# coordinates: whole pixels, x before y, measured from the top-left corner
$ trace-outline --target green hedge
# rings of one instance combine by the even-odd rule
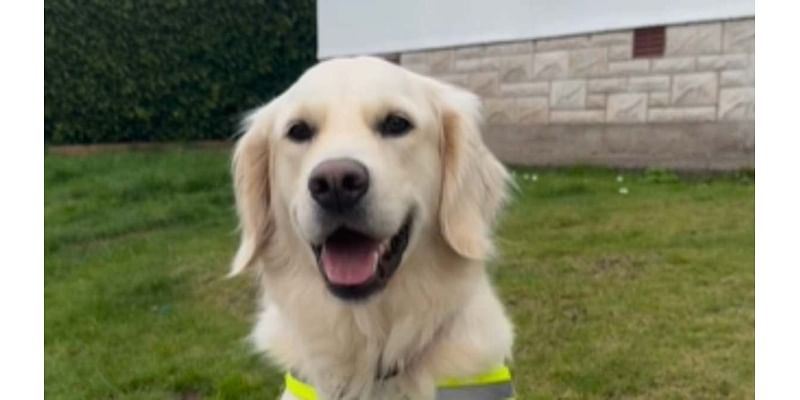
[[[143,141],[173,141],[228,138],[234,133],[239,119],[244,112],[266,101],[284,89],[315,61],[316,45],[315,4],[312,0],[45,0],[45,142],[52,144]]]

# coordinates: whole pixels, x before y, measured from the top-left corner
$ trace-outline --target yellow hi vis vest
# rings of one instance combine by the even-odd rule
[[[448,379],[441,382],[437,385],[437,393],[436,400],[514,400],[514,395],[510,370],[507,366],[500,366],[485,374],[465,379]],[[285,373],[285,387],[287,391],[299,400],[319,400],[314,388],[298,379],[290,373]]]

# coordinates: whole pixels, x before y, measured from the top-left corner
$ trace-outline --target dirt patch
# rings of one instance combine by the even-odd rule
[[[203,398],[201,394],[197,392],[186,392],[184,393],[180,393],[177,397],[178,400],[202,400],[202,397]]]

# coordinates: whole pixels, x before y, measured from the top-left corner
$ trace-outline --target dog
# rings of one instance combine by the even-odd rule
[[[485,145],[481,133],[481,106],[479,98],[468,91],[410,71],[376,57],[355,57],[326,60],[308,69],[289,89],[245,118],[242,135],[235,146],[232,165],[241,241],[232,263],[231,276],[250,269],[258,275],[261,305],[251,339],[254,346],[289,374],[281,399],[427,399],[487,397],[444,396],[445,382],[483,375],[511,359],[513,327],[491,284],[484,264],[494,256],[493,229],[499,213],[508,200],[510,182],[509,173]],[[315,392],[306,397],[302,390]]]

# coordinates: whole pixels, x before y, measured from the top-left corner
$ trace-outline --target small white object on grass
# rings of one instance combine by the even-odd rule
[[[629,192],[627,187],[620,187],[619,189],[619,193],[623,195],[627,195]]]
[[[534,174],[532,175],[531,176],[531,180],[536,181],[538,181],[538,175]]]
[[[624,180],[623,176],[622,175],[618,175],[616,179],[618,183],[619,182],[623,182]]]

